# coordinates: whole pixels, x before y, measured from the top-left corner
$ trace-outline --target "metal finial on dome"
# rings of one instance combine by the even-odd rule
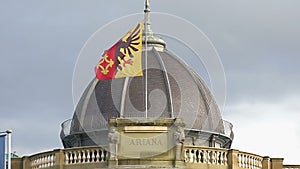
[[[145,8],[144,12],[147,13],[145,12],[150,12],[150,5],[149,0],[146,0],[145,3]]]
[[[143,34],[143,43],[149,45],[162,45],[164,48],[166,45],[166,41],[165,43],[162,39],[155,37],[151,29],[150,12],[150,0],[145,0],[144,19],[145,24]]]
[[[144,22],[145,20],[145,25],[144,32],[146,36],[151,36],[153,35],[150,25],[151,27],[150,18],[150,4],[149,0],[145,0],[145,7],[144,11],[145,15],[145,19]]]

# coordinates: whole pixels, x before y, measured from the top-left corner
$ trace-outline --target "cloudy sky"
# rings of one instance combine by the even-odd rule
[[[182,17],[194,24],[208,36],[218,51],[225,70],[227,85],[227,97],[223,117],[234,124],[235,137],[233,148],[258,154],[263,156],[284,157],[285,163],[300,164],[299,152],[300,148],[300,92],[298,83],[300,82],[300,21],[300,1],[296,0],[226,0],[207,1],[191,0],[186,1],[178,0],[151,0],[151,11],[168,13]],[[13,129],[13,151],[20,155],[28,155],[38,152],[62,147],[59,137],[60,125],[63,121],[72,117],[74,108],[72,94],[72,77],[77,57],[81,49],[90,36],[101,27],[111,21],[130,14],[142,12],[144,2],[140,0],[111,0],[107,1],[93,0],[88,1],[78,0],[31,0],[23,1],[0,1],[0,92],[0,130]]]

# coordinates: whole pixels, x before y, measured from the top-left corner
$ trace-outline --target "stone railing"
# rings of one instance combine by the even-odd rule
[[[198,164],[205,164],[223,166],[226,168],[236,168],[257,169],[262,169],[262,167],[263,157],[258,155],[253,154],[236,150],[231,150],[219,148],[206,147],[192,146],[185,146],[184,151],[184,159],[187,164],[189,163]]]
[[[283,165],[283,158],[276,158],[264,157],[250,153],[244,152],[238,150],[195,146],[184,146],[182,154],[183,166],[191,169],[195,168],[216,169],[300,169],[300,165]],[[78,147],[80,148],[60,149],[54,150],[20,158],[13,159],[12,164],[12,169],[68,169],[91,168],[106,168],[111,167],[109,161],[109,154],[104,147]],[[140,166],[142,159],[140,159],[135,163],[129,164]]]
[[[55,164],[56,157],[54,152],[52,150],[51,152],[47,152],[38,154],[30,157],[29,159],[30,161],[30,165],[32,169],[36,169],[50,167],[54,166]]]
[[[108,159],[109,154],[108,153],[104,148],[100,147],[81,147],[79,148],[64,149],[51,151],[38,154],[29,157],[28,156],[30,169],[39,169],[43,168],[59,166],[61,169],[64,166],[72,165],[77,164],[81,164],[104,163],[106,166],[106,163]]]
[[[102,162],[106,162],[107,158],[108,158],[108,154],[106,150],[102,148],[98,147],[88,147],[86,148],[79,148],[67,149],[64,151],[65,159],[65,163],[66,165],[71,164],[85,163]]]
[[[210,164],[227,165],[228,157],[228,150],[226,149],[222,149],[206,147],[190,146],[185,146],[184,153],[184,158],[186,163],[199,163]]]
[[[238,165],[240,168],[257,169],[261,169],[262,167],[262,165],[263,157],[258,155],[253,154],[245,152],[238,151],[240,152],[237,154],[238,160]]]
[[[283,169],[300,169],[300,165],[283,165]]]

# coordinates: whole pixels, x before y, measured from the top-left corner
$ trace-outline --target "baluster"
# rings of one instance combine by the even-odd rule
[[[258,158],[254,158],[254,169],[257,169],[258,167]]]
[[[44,157],[40,157],[40,164],[39,168],[43,168],[44,166]]]
[[[48,160],[48,155],[44,155],[46,156],[43,156],[43,165],[44,169],[46,167],[48,167],[48,163],[49,159]]]
[[[90,151],[88,150],[86,150],[86,162],[89,163],[90,161]]]
[[[103,153],[103,158],[104,156],[103,161],[107,161],[108,159],[107,160],[108,156],[109,151],[108,153],[107,151],[103,149],[102,151]]]
[[[198,163],[199,159],[199,151],[200,150],[196,149],[193,151],[195,152],[194,155],[194,160],[195,158],[194,163]]]
[[[261,168],[262,168],[262,160],[264,159],[259,159],[259,160],[258,164],[259,162],[258,167]],[[300,169],[300,168],[299,167],[299,169]]]
[[[209,157],[210,159],[209,161],[212,165],[213,163],[213,151],[210,150],[209,153]]]
[[[51,155],[47,155],[47,162],[46,166],[48,167],[51,166]]]
[[[91,150],[92,154],[91,158],[92,158],[91,162],[95,162],[95,150]]]
[[[252,169],[254,169],[254,158],[255,157],[251,156],[250,164],[251,168]]]
[[[103,153],[102,155],[103,151],[102,149],[101,149],[96,150],[98,151],[98,156],[97,154],[98,158],[97,156],[99,162],[102,162],[103,160]]]
[[[48,166],[48,158],[47,157],[49,156],[45,155],[47,156],[43,156],[43,168],[48,167],[47,164]]]
[[[41,158],[41,168],[44,168],[45,166],[45,157],[43,155]]]
[[[221,165],[223,165],[223,161],[222,154],[224,152],[221,151],[216,152],[218,153],[217,156],[217,163]]]
[[[52,154],[50,154],[50,156],[49,154],[47,158],[48,158],[47,164],[48,162],[47,167],[49,167],[51,166],[51,161],[52,163],[51,158]]]
[[[249,168],[252,169],[253,169],[252,166],[252,160],[253,156],[249,156],[249,160],[248,158],[249,164]]]
[[[40,168],[40,159],[41,161],[40,157],[37,157],[37,163],[36,167],[39,168]]]
[[[53,155],[51,153],[49,156],[49,166],[53,166]]]
[[[47,166],[45,164],[46,158],[45,156],[42,156],[41,167],[44,168]]]
[[[247,159],[246,155],[243,155],[243,166],[241,167],[246,168],[247,163]]]
[[[49,155],[45,155],[44,158],[44,167],[48,167],[49,165]]]
[[[201,155],[202,151],[200,150],[198,150],[198,153],[197,157],[198,161],[196,162],[201,163],[202,163],[202,156],[201,158],[202,153]]]
[[[36,167],[39,168],[40,166],[40,157],[38,156],[39,157],[35,157],[37,158],[37,162]]]
[[[81,155],[81,151],[79,149],[77,152],[76,150],[77,156],[77,163],[81,163],[81,159],[82,159]]]
[[[103,162],[106,161],[106,150],[105,149],[101,149],[102,153],[102,160]]]
[[[215,164],[215,151],[212,151],[210,152],[211,164]]]
[[[86,154],[85,150],[82,150],[82,163],[86,163]]]
[[[224,157],[223,155],[224,159],[224,165],[228,165],[228,152],[224,152]]]
[[[245,168],[249,168],[249,156],[247,155],[245,155]]]
[[[188,152],[188,158],[189,162],[192,162],[192,149],[189,149]]]
[[[65,152],[65,164],[69,164],[69,153],[67,152]]]
[[[247,165],[247,156],[245,155],[243,155],[243,166],[241,167],[246,168],[248,167],[246,167]]]
[[[220,151],[222,152],[219,152],[219,164],[224,165],[224,157],[223,156],[224,152]]]
[[[102,149],[102,160],[103,162],[106,161],[107,157],[107,154],[106,150]]]
[[[36,157],[34,160],[33,166],[35,167],[33,168],[37,168],[37,164],[38,162]]]
[[[222,153],[219,151],[217,151],[216,154],[216,160],[217,164],[221,164],[220,165],[222,164],[221,157]]]
[[[91,162],[90,157],[90,152],[91,151],[87,150],[87,163],[90,163]]]
[[[204,163],[204,151],[202,149],[199,154],[200,154],[200,162],[203,163]]]
[[[246,163],[247,162],[246,164],[248,165],[245,167],[250,169],[250,157],[251,156],[247,155],[247,159]]]
[[[34,165],[33,163],[33,167],[36,168],[37,168],[37,159]]]
[[[241,153],[240,155],[240,159],[241,157],[240,163],[240,167],[243,167],[244,163],[243,165],[244,157]]]
[[[77,153],[78,152],[74,151],[74,158],[73,156],[74,160],[74,164],[78,163],[77,162],[78,156],[77,158]]]
[[[97,149],[95,150],[96,152],[96,162],[97,162],[101,161],[99,153],[101,150]]]
[[[190,149],[189,152],[189,162],[191,162],[192,164],[193,160],[193,149]]]
[[[48,167],[48,161],[49,163],[48,155],[45,155],[44,158],[44,162],[43,163],[44,167]]]
[[[242,167],[242,158],[240,154],[238,154],[238,166],[241,167]]]
[[[185,157],[185,161],[188,162],[189,162],[189,149],[186,149],[184,155]]]
[[[203,153],[203,159],[204,163],[208,163],[208,158],[207,160],[208,153],[207,155],[207,150],[204,150]]]
[[[56,155],[53,155],[52,167],[53,165],[54,167],[56,159]]]
[[[38,163],[37,167],[40,168],[41,168],[41,157],[39,156],[37,157]]]
[[[74,154],[72,150],[70,153],[70,164],[74,164]]]
[[[53,155],[51,153],[49,156],[49,166],[53,166]]]
[[[212,161],[212,151],[210,150],[208,150],[208,163],[210,163],[211,165]]]
[[[39,158],[41,159],[40,164],[40,168],[44,168],[44,160],[45,162],[44,157]]]
[[[212,154],[211,159],[212,157],[211,161],[212,159],[212,164],[217,164],[217,152],[216,151],[212,151],[211,154]]]
[[[192,152],[193,163],[197,163],[196,153],[196,149],[193,149]]]

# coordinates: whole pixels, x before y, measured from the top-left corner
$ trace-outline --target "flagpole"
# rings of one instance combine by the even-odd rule
[[[150,10],[149,5],[149,0],[146,0],[145,3],[145,11],[144,9],[145,17],[144,33],[145,37],[145,117],[148,118],[148,73],[147,71],[148,67],[147,56],[148,58],[147,45],[148,36],[147,34],[149,30],[148,31],[149,18],[149,14]]]

